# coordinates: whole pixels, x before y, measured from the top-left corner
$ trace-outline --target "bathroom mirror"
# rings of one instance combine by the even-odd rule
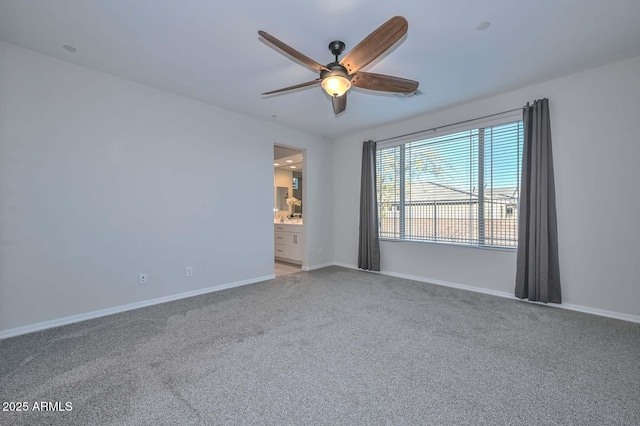
[[[282,211],[287,211],[289,210],[289,206],[287,205],[286,200],[289,197],[288,192],[288,188],[286,187],[277,187],[276,190],[276,209]]]
[[[293,193],[293,197],[297,198],[298,200],[302,201],[302,172],[293,171],[292,176],[293,185],[292,183]],[[302,205],[299,206],[295,205],[293,207],[293,212],[292,212],[294,216],[302,216]]]

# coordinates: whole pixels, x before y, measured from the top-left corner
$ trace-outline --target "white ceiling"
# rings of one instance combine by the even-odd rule
[[[287,170],[294,171],[291,167],[295,167],[295,171],[301,172],[303,168],[303,158],[302,151],[275,145],[274,148],[274,169],[283,169]]]
[[[222,107],[331,138],[459,104],[603,64],[640,55],[640,0],[433,0],[427,1],[351,0],[275,0],[260,2],[253,0],[216,1],[203,0],[0,0],[0,39],[39,52]],[[347,111],[336,118],[329,99],[318,86],[264,99],[260,93],[318,78],[315,73],[284,56],[260,40],[256,31],[264,30],[324,65],[334,60],[326,46],[334,39],[343,40],[349,49],[393,15],[404,15],[409,21],[408,37],[381,60],[367,67],[366,71],[394,75],[419,81],[422,95],[406,99],[354,89],[349,94]],[[486,20],[492,24],[486,31],[477,31],[475,27]],[[76,53],[67,52],[62,45],[74,45]]]

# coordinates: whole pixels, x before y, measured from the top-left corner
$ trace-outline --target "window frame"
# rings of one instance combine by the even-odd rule
[[[451,125],[447,125],[398,137],[385,140],[376,144],[376,160],[380,159],[377,153],[382,150],[446,136],[463,132],[477,130],[479,134],[481,129],[519,122],[517,155],[518,171],[521,169],[522,151],[523,122],[522,111],[518,109],[503,113],[495,114],[477,119],[468,120]],[[516,202],[508,204],[514,210],[516,227],[516,241],[514,246],[484,244],[480,244],[477,236],[475,243],[470,241],[465,242],[441,241],[430,239],[419,239],[408,237],[400,237],[396,238],[381,235],[382,225],[380,216],[378,222],[378,235],[380,241],[389,242],[407,243],[412,244],[462,247],[476,249],[515,252],[517,248],[518,213],[520,204],[520,177],[518,173],[517,181],[518,197]],[[399,204],[397,208],[398,214],[398,234],[405,235],[406,222],[412,219],[405,214],[402,218],[403,209]],[[404,173],[397,172],[400,176],[398,184],[399,199],[398,203],[405,203],[406,209],[406,201],[405,197],[406,185]],[[479,215],[474,218],[470,218],[479,229],[481,221]],[[378,188],[376,197],[379,210],[381,206],[380,195],[380,189]],[[507,218],[507,203],[503,208],[504,218]],[[404,155],[401,159],[397,160],[399,164],[404,160]],[[480,156],[480,145],[476,154]],[[399,169],[404,171],[404,165]],[[405,221],[405,226],[400,225]]]

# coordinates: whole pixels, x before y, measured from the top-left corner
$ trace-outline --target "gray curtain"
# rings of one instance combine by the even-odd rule
[[[519,298],[527,298],[531,301],[562,303],[561,294],[558,251],[555,191],[548,98],[526,105],[523,110],[524,132],[518,235],[517,261],[515,295]]]
[[[363,147],[361,177],[360,210],[359,237],[358,267],[367,270],[380,271],[380,256],[378,226],[378,212],[376,182],[376,143],[372,141],[365,141]]]

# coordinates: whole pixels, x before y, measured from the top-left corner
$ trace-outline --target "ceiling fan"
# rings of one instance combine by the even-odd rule
[[[408,93],[414,92],[420,83],[415,81],[387,75],[359,71],[382,54],[404,36],[408,29],[408,22],[403,16],[394,16],[371,33],[340,60],[337,58],[345,50],[345,44],[341,41],[332,41],[329,45],[329,49],[335,57],[335,61],[326,65],[322,65],[301,53],[264,31],[258,31],[259,35],[280,50],[312,69],[320,72],[320,77],[311,81],[267,92],[261,95],[269,95],[288,91],[318,84],[331,96],[335,115],[339,114],[346,109],[347,93],[352,86],[378,91]]]

